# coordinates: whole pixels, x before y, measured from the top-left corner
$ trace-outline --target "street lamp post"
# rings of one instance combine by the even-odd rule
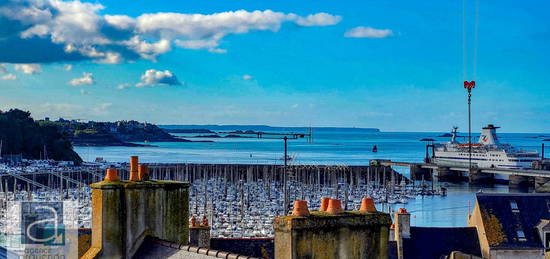
[[[475,81],[464,81],[464,88],[467,89],[468,93],[468,137],[469,157],[469,170],[471,174],[472,166],[472,152],[471,131],[471,92],[474,87],[475,89]]]

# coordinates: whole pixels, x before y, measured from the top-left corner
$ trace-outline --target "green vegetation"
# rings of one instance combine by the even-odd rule
[[[2,154],[21,154],[23,158],[32,159],[40,159],[47,155],[47,158],[61,161],[72,161],[76,164],[80,164],[82,160],[78,154],[73,149],[68,135],[59,130],[59,127],[52,122],[44,123],[39,123],[33,120],[29,112],[22,111],[17,109],[13,109],[6,112],[0,111],[0,140],[2,140]]]

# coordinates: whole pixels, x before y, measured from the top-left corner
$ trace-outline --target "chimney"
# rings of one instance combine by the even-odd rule
[[[149,176],[148,165],[146,164],[139,164],[138,169],[139,180],[141,181],[145,181],[149,180]]]
[[[326,212],[333,215],[339,214],[343,212],[343,210],[341,206],[341,201],[336,199],[331,199],[330,198],[328,207],[326,211]]]
[[[330,198],[322,198],[321,201],[320,207],[320,211],[325,211],[327,210]]]
[[[130,159],[130,173],[129,180],[132,181],[139,181],[138,166],[138,156],[131,156]]]
[[[202,220],[199,225],[194,216],[191,219],[189,226],[189,245],[193,246],[209,248],[210,246],[210,234],[211,228],[208,223],[206,216],[203,216]]]
[[[301,201],[295,201],[293,214],[289,216],[283,216],[275,218],[273,225],[275,232],[275,259],[317,258],[321,259],[344,258],[388,258],[388,249],[389,227],[391,223],[390,215],[386,213],[358,211],[343,211],[339,200],[322,199],[322,203],[327,203],[327,211],[309,211],[309,215],[305,215],[299,212],[305,209],[295,209],[308,204]]]
[[[410,215],[405,208],[400,208],[395,214],[395,222],[394,239],[397,243],[397,251],[398,259],[404,259],[403,248],[403,238],[410,238]]]
[[[406,238],[410,238],[410,219],[411,215],[409,214],[405,208],[401,208],[396,212],[395,217],[396,235],[399,235],[399,237]]]
[[[374,200],[371,198],[363,198],[362,201],[360,209],[360,211],[365,212],[375,212],[377,211],[375,206],[374,204]]]
[[[135,181],[119,180],[116,169],[108,169],[104,181],[91,184],[92,194],[92,239],[90,249],[84,254],[83,258],[132,258],[145,238],[149,236],[180,244],[187,244],[189,239],[188,218],[188,192],[189,184],[183,182],[150,180],[146,181]],[[137,157],[131,159],[133,168],[137,170]]]
[[[308,216],[310,215],[309,210],[307,205],[307,201],[303,200],[295,200],[294,203],[292,215],[295,216]]]

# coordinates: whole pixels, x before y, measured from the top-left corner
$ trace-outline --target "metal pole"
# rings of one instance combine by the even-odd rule
[[[472,167],[472,152],[471,133],[471,107],[470,109],[471,103],[471,88],[468,88],[468,137],[469,155],[469,173],[471,173]]]
[[[286,135],[283,139],[284,139],[284,161],[283,178],[284,198],[283,210],[284,209],[283,215],[285,215],[286,217],[288,201],[287,184],[287,141],[288,139]]]

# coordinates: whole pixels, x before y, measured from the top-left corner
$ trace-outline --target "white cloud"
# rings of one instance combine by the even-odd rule
[[[120,90],[125,89],[131,87],[131,85],[127,83],[121,83],[123,84],[119,84],[115,87]]]
[[[242,79],[245,80],[250,80],[254,78],[250,75],[248,74],[247,74],[246,74],[242,76]]]
[[[50,31],[48,26],[42,24],[38,24],[20,33],[21,37],[21,38],[25,39],[26,38],[30,38],[34,36],[43,36],[47,35]]]
[[[333,15],[327,13],[321,12],[322,13],[312,14],[305,17],[297,17],[295,22],[299,25],[304,26],[325,26],[334,25],[340,22],[341,20],[341,16]]]
[[[104,58],[97,60],[98,63],[109,64],[118,64],[122,62],[122,56],[118,53],[109,51],[104,54]]]
[[[161,71],[153,69],[148,69],[150,70],[145,71],[143,75],[141,77],[141,82],[135,85],[137,86],[135,87],[153,86],[158,85],[181,85],[181,84],[175,75],[170,71],[169,70]]]
[[[6,74],[1,77],[3,81],[4,80],[13,80],[17,79],[17,76],[13,74]]]
[[[68,84],[72,86],[89,85],[91,85],[95,83],[92,73],[87,73],[85,72],[81,78],[75,78],[71,80],[70,80]]]
[[[27,52],[30,58],[38,63],[60,61],[91,60],[101,63],[120,63],[126,60],[131,61],[140,58],[155,60],[157,56],[170,51],[172,43],[181,48],[196,49],[205,49],[213,53],[224,53],[228,51],[219,47],[221,40],[226,36],[232,34],[243,34],[252,31],[278,31],[285,22],[294,23],[300,26],[329,26],[340,22],[341,17],[323,12],[302,16],[291,13],[276,12],[271,10],[258,10],[252,11],[240,10],[208,14],[164,13],[145,13],[135,17],[124,15],[103,15],[99,13],[106,8],[98,2],[92,3],[77,1],[45,0],[12,0],[10,1],[0,1],[0,19],[6,18],[15,24],[14,28],[19,28],[8,41],[18,42],[25,41],[42,40],[38,46],[44,46],[44,40],[49,40],[51,45]],[[0,62],[20,63],[23,58],[13,54],[11,50],[0,54]],[[23,51],[23,47],[18,48],[19,44],[10,44],[17,54]],[[51,52],[49,48],[57,50]]]
[[[391,30],[387,29],[377,29],[370,27],[366,27],[360,26],[351,29],[345,32],[344,36],[348,38],[385,38],[390,36],[393,34]]]
[[[67,64],[63,66],[63,69],[66,71],[71,71],[73,69],[73,65],[69,64]]]
[[[213,48],[218,46],[218,42],[214,40],[209,39],[207,40],[198,39],[196,40],[175,40],[175,44],[180,47],[190,49],[206,49]]]
[[[124,45],[133,50],[143,58],[148,59],[155,60],[158,55],[165,53],[171,50],[170,41],[165,39],[162,39],[158,41],[153,43],[143,40],[139,36],[135,36],[129,40],[124,42]]]
[[[124,15],[104,15],[106,22],[115,27],[119,29],[125,30],[128,29],[133,29],[135,25],[135,20],[132,18],[128,16]]]
[[[39,64],[16,64],[15,67],[15,69],[22,72],[26,74],[36,74],[41,72],[41,65]]]

